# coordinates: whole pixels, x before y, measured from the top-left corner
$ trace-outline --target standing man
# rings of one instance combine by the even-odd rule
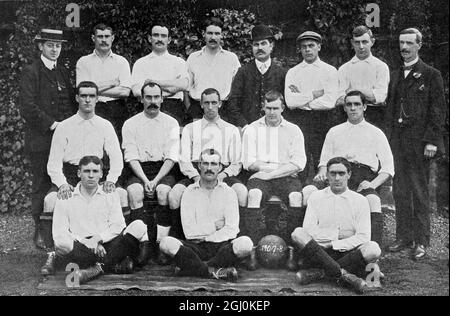
[[[83,81],[92,81],[99,87],[99,100],[96,106],[96,114],[110,121],[119,137],[121,143],[121,131],[123,123],[128,117],[126,102],[131,90],[131,77],[130,66],[127,60],[123,57],[112,52],[112,47],[115,37],[112,28],[104,24],[99,24],[94,27],[92,37],[95,48],[92,54],[81,57],[78,61],[76,67],[76,79],[77,85]]]
[[[208,88],[214,88],[220,93],[221,97],[222,106],[225,107],[229,97],[232,81],[240,66],[240,63],[236,54],[226,50],[221,47],[222,37],[222,23],[217,19],[207,21],[204,36],[206,45],[199,51],[192,53],[187,60],[188,69],[190,77],[190,83],[189,96],[190,104],[188,112],[193,120],[203,118],[203,111],[200,104],[202,92]]]
[[[264,95],[271,90],[283,92],[285,82],[286,70],[272,63],[271,54],[274,47],[274,37],[269,27],[265,25],[257,25],[252,29],[253,53],[255,59],[239,69],[233,81],[228,105],[224,110],[224,114],[229,122],[241,129],[260,118],[264,115]]]
[[[364,95],[367,101],[367,106],[366,117],[367,121],[384,130],[385,124],[384,118],[386,110],[386,101],[390,77],[388,65],[372,55],[371,49],[375,42],[372,31],[367,26],[357,26],[352,33],[353,37],[351,41],[355,54],[351,60],[340,67],[338,72],[339,82],[339,98],[337,103],[338,109],[339,124],[346,120],[345,115],[341,110],[344,104],[343,100],[347,92],[354,90],[361,91]]]
[[[265,96],[265,103],[264,110],[266,115],[254,122],[244,131],[242,153],[243,167],[252,174],[247,182],[248,196],[248,207],[241,215],[241,230],[243,234],[250,236],[255,244],[259,242],[260,235],[257,230],[262,217],[262,212],[261,208],[272,195],[278,195],[288,206],[288,214],[287,232],[289,236],[295,228],[301,225],[303,217],[301,213],[302,195],[302,185],[297,174],[305,168],[306,160],[303,135],[299,127],[285,120],[281,115],[285,107],[284,99],[281,93],[270,91]],[[265,224],[277,222],[278,212],[268,215],[266,210]]]
[[[25,120],[25,148],[30,157],[32,176],[32,190],[31,203],[32,215],[35,223],[34,244],[41,249],[46,249],[39,227],[40,221],[39,217],[43,210],[44,197],[51,186],[51,181],[46,171],[46,166],[53,132],[59,123],[76,112],[74,89],[71,85],[68,72],[63,66],[57,63],[58,58],[61,52],[63,40],[63,34],[62,30],[42,29],[39,35],[34,38],[41,53],[39,60],[24,68],[20,85],[20,101],[21,113]]]
[[[336,68],[320,60],[319,55],[322,43],[322,37],[314,32],[308,31],[301,34],[297,39],[303,59],[301,63],[288,71],[286,77],[285,91],[286,105],[291,110],[288,118],[300,127],[305,136],[305,147],[307,158],[307,164],[305,170],[302,174],[302,181],[304,184],[308,180],[308,173],[312,165],[315,173],[317,171],[321,150],[328,128],[329,112],[334,108],[338,94],[338,80]]]
[[[161,112],[160,108],[163,101],[163,89],[158,85],[148,81],[142,88],[141,94],[144,110],[127,120],[123,127],[123,140],[122,147],[124,151],[124,158],[134,174],[127,180],[127,190],[130,203],[132,219],[142,219],[147,225],[149,218],[149,210],[144,209],[143,198],[157,198],[158,204],[156,211],[157,232],[155,241],[153,234],[149,236],[152,242],[159,242],[163,237],[168,236],[171,224],[171,217],[168,204],[168,195],[176,180],[173,174],[173,167],[178,160],[179,152],[179,126],[176,120],[169,115]]]
[[[416,244],[411,258],[419,260],[426,256],[426,248],[429,244],[430,238],[430,204],[428,191],[430,159],[434,158],[438,151],[444,152],[443,141],[443,130],[445,115],[445,104],[443,80],[439,71],[423,62],[419,57],[419,51],[422,46],[422,35],[420,31],[414,28],[409,28],[400,32],[399,41],[401,55],[404,63],[401,69],[394,71],[389,94],[389,109],[387,122],[389,123],[390,139],[393,150],[396,168],[396,176],[394,180],[394,197],[396,204],[396,241],[389,249],[395,252]]]
[[[178,276],[195,276],[208,278],[223,279],[230,281],[237,281],[238,274],[234,266],[249,256],[253,248],[253,244],[249,237],[243,236],[236,238],[239,231],[239,213],[237,197],[235,193],[226,183],[219,181],[218,177],[222,170],[220,153],[213,149],[207,149],[201,152],[199,161],[200,179],[188,187],[183,195],[181,203],[181,217],[183,229],[186,236],[186,241],[181,241],[172,237],[166,237],[161,240],[160,249],[163,253],[173,258],[176,266],[176,272]]]
[[[164,99],[160,110],[170,115],[176,119],[181,126],[186,112],[183,102],[183,91],[187,91],[189,86],[189,76],[186,62],[181,58],[170,54],[167,49],[170,42],[169,31],[166,27],[157,25],[152,28],[149,40],[152,46],[152,52],[148,55],[137,60],[132,69],[132,87],[133,95],[139,99],[142,99],[141,90],[143,85],[147,82],[157,83],[162,89]]]

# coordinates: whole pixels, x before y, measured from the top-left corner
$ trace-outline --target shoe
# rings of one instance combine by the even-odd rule
[[[410,248],[413,246],[413,242],[411,241],[406,241],[401,239],[397,239],[393,244],[388,247],[388,250],[391,252],[398,252],[404,250],[402,249]]]
[[[296,274],[296,281],[301,285],[305,285],[317,282],[325,278],[325,271],[322,269],[309,269],[307,270],[299,270]]]
[[[252,271],[256,270],[258,267],[258,262],[256,256],[256,250],[257,246],[254,246],[252,249],[250,256],[244,261],[244,265],[247,270]]]
[[[136,266],[141,267],[147,265],[150,255],[150,241],[140,242],[140,251],[138,256],[136,260]]]
[[[295,260],[295,254],[294,247],[290,246],[288,246],[288,258],[286,262],[286,268],[290,271],[294,271],[298,269],[297,263]]]
[[[134,269],[134,263],[132,259],[128,256],[119,263],[115,264],[111,270],[111,272],[115,273],[116,274],[132,274]]]
[[[236,282],[238,278],[238,274],[237,270],[233,267],[225,268],[220,268],[216,269],[216,268],[209,267],[209,271],[212,278],[215,279],[220,279],[232,282]]]
[[[41,274],[42,276],[53,275],[55,272],[56,254],[53,250],[52,252],[49,252],[48,255],[46,262],[41,268]]]
[[[46,247],[45,242],[40,230],[39,225],[40,224],[35,224],[35,230],[33,240],[35,247],[40,250],[46,250]]]
[[[343,269],[341,269],[341,276],[337,281],[338,284],[344,287],[346,287],[354,291],[355,293],[359,294],[363,294],[366,287],[366,282],[362,279],[353,274],[350,273]]]
[[[79,282],[79,284],[83,284],[95,278],[104,273],[102,266],[100,263],[96,263],[95,265],[90,267],[86,269],[79,270],[75,272],[78,276]]]
[[[423,259],[426,255],[426,249],[424,245],[422,245],[418,244],[415,248],[412,254],[412,259],[417,261]]]

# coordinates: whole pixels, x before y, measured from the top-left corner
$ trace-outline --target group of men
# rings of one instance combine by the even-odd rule
[[[36,225],[35,242],[38,247],[50,249],[48,259],[41,272],[52,274],[56,258],[77,262],[82,266],[80,279],[86,281],[106,271],[130,274],[135,266],[144,266],[152,254],[161,265],[171,258],[178,274],[237,280],[236,265],[243,261],[252,268],[255,248],[261,236],[260,223],[277,221],[278,212],[262,212],[271,196],[276,194],[287,206],[287,234],[303,265],[294,264],[300,284],[306,284],[327,276],[360,292],[365,282],[354,275],[380,258],[383,222],[378,187],[393,177],[397,219],[397,240],[388,250],[399,251],[414,244],[412,255],[417,261],[425,256],[430,234],[427,164],[443,146],[441,135],[444,106],[443,82],[439,72],[418,58],[423,36],[416,28],[400,32],[400,49],[405,65],[390,77],[388,66],[370,53],[375,40],[369,27],[361,26],[354,28],[352,42],[356,56],[337,70],[319,58],[323,38],[316,32],[306,31],[296,39],[304,61],[287,72],[271,60],[275,37],[268,26],[258,25],[252,29],[252,46],[255,59],[241,67],[237,56],[221,47],[221,21],[211,20],[206,24],[203,49],[190,55],[186,62],[166,51],[171,38],[166,27],[154,26],[149,37],[153,52],[136,61],[131,72],[127,59],[112,52],[113,30],[104,24],[95,25],[93,32],[94,52],[79,59],[76,66],[77,88],[74,97],[67,72],[57,62],[63,40],[61,31],[45,29],[35,38],[42,57],[24,70],[21,85],[21,112],[27,123],[26,143],[31,155],[33,174],[32,212]],[[131,92],[143,105],[143,112],[128,118],[125,101]],[[347,117],[332,128],[329,117],[340,107]],[[156,218],[156,231],[151,226],[153,213]],[[147,200],[154,200],[153,206],[148,207]],[[312,265],[320,270],[303,269]]]

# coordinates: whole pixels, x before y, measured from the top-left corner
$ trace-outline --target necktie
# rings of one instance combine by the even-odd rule
[[[412,70],[413,66],[414,65],[409,65],[411,66],[403,66],[403,70],[405,71],[409,71]]]
[[[266,72],[267,68],[265,63],[263,63],[262,65],[261,63],[260,72],[263,74]]]

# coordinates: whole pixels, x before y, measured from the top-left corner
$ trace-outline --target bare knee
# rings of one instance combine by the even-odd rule
[[[366,197],[369,203],[370,211],[380,213],[381,211],[381,202],[380,197],[374,194],[369,194],[371,195],[367,195]]]
[[[127,189],[128,196],[131,208],[136,209],[143,206],[144,193],[144,189],[142,185],[137,183],[135,183],[128,186]]]
[[[167,185],[163,184],[161,184],[156,187],[156,190],[158,202],[161,205],[168,205],[168,200],[169,192],[171,191],[171,187]]]
[[[251,208],[259,208],[261,204],[262,196],[262,191],[259,189],[250,189],[248,193],[248,207]]]
[[[312,238],[306,230],[307,229],[305,229],[301,227],[297,227],[292,233],[291,236],[291,238],[295,245],[296,245],[301,249],[305,247],[312,239]]]
[[[253,243],[252,241],[249,237],[245,236],[241,236],[243,237],[239,237],[232,241],[232,246],[234,254],[239,258],[244,258],[250,255],[253,248]]]
[[[170,191],[168,195],[168,200],[170,209],[176,209],[180,208],[181,200],[183,194],[186,188],[184,185],[180,184],[176,184]]]
[[[237,183],[233,185],[232,184],[232,189],[236,192],[238,200],[239,206],[243,207],[247,206],[248,192],[248,191],[245,185],[241,183]]]
[[[302,190],[302,194],[303,198],[302,201],[302,206],[307,206],[307,203],[309,198],[313,192],[318,191],[317,187],[313,185],[307,185],[309,186],[305,186]]]
[[[375,262],[376,261],[380,258],[381,254],[381,250],[378,244],[379,243],[377,243],[373,241],[369,241],[360,246],[360,250],[363,257],[367,263]]]
[[[163,238],[162,238],[159,245],[160,251],[167,255],[171,256],[169,257],[174,257],[177,253],[182,245],[182,244],[178,239],[171,237],[165,237]]]
[[[116,189],[117,194],[118,193],[121,205],[121,207],[127,207],[128,205],[128,194],[126,190],[120,187],[119,187],[117,188]]]
[[[51,192],[47,194],[44,199],[43,210],[44,213],[53,213],[54,211],[55,206],[57,198],[57,192]]]
[[[291,192],[288,197],[289,199],[289,206],[292,207],[301,207],[302,205],[302,193],[298,192]]]
[[[124,232],[124,235],[128,233],[135,237],[137,239],[141,242],[146,241],[148,241],[147,229],[147,225],[141,220],[135,220],[127,226]]]

